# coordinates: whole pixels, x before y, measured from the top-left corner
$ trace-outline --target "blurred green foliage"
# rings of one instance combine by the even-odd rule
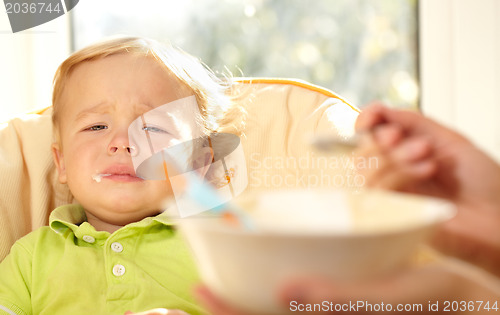
[[[326,87],[342,95],[360,107],[373,100],[382,100],[393,106],[416,108],[418,103],[417,0],[181,0],[146,0],[142,1],[122,0],[87,0],[81,2],[73,11],[75,49],[80,48],[106,36],[118,34],[140,35],[163,41],[168,40],[199,58],[216,72],[223,73],[229,71],[235,76],[252,76],[298,78]]]

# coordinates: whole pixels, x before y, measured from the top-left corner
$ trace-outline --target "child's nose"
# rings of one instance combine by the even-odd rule
[[[110,155],[114,155],[120,153],[118,152],[122,151],[133,157],[137,155],[137,150],[136,146],[132,145],[110,145],[108,148],[108,152]]]
[[[115,136],[111,141],[108,146],[108,150],[107,150],[109,155],[113,155],[121,153],[123,153],[127,154],[131,156],[135,156],[138,154],[138,150],[136,145],[132,143],[130,143],[128,137],[125,132],[124,136],[120,134],[119,135],[115,135]]]

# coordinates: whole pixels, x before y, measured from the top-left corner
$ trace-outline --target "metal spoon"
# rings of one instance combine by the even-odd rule
[[[345,151],[353,151],[359,145],[360,137],[357,133],[352,136],[348,137],[342,137],[338,135],[331,133],[333,134],[325,134],[315,135],[311,140],[311,145],[320,151],[329,152],[340,150]]]

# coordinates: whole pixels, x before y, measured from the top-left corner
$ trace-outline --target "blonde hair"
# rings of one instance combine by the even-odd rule
[[[52,101],[53,109],[52,120],[57,139],[58,129],[62,105],[62,96],[65,85],[73,70],[79,65],[85,62],[103,58],[111,55],[129,53],[133,53],[141,56],[153,58],[184,84],[191,89],[196,97],[201,115],[201,126],[206,134],[216,131],[221,126],[233,121],[236,113],[229,114],[233,106],[229,91],[231,87],[229,80],[224,81],[216,77],[212,71],[197,59],[178,48],[168,44],[162,44],[150,39],[135,37],[121,37],[106,40],[84,48],[72,54],[57,69],[53,82],[53,90]]]

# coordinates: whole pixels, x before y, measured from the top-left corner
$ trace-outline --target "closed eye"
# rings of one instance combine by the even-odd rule
[[[94,125],[84,129],[84,131],[98,131],[108,129],[108,126],[104,125]]]
[[[156,133],[163,133],[167,134],[168,132],[160,128],[153,126],[143,126],[142,130],[144,131]]]

